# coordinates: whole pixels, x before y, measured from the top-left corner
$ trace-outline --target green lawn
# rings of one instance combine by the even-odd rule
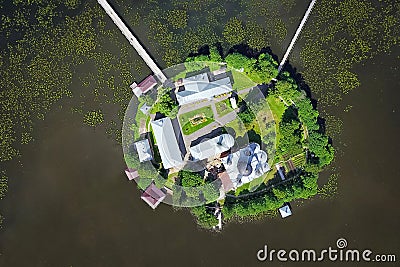
[[[232,86],[234,90],[238,90],[238,91],[255,86],[257,84],[252,81],[244,74],[238,71],[234,70],[232,70],[233,82],[233,86]]]
[[[275,121],[277,125],[280,123],[282,116],[284,113],[287,107],[284,104],[279,98],[272,96],[268,97],[267,96],[267,100]]]
[[[244,125],[239,118],[236,118],[236,119],[226,124],[225,126],[231,128],[235,131],[236,135],[236,138],[241,136],[243,137],[247,131],[246,127]]]
[[[276,130],[276,134],[277,140],[279,140],[280,134],[279,128],[279,124],[285,111],[287,107],[284,104],[279,98],[272,96],[271,97],[267,97],[267,100],[273,116],[276,124],[277,125]]]
[[[233,110],[231,106],[229,98],[228,98],[224,100],[216,103],[216,109],[219,116],[221,117],[229,113]]]
[[[193,133],[209,124],[213,122],[214,120],[213,112],[210,106],[207,106],[202,108],[195,110],[179,115],[179,121],[181,125],[183,134],[188,135]],[[197,115],[203,115],[206,120],[200,124],[194,125],[190,122],[190,119]]]
[[[150,117],[144,114],[140,111],[141,106],[145,105],[143,104],[145,103],[140,102],[137,109],[136,113],[135,118],[136,125],[132,125],[132,127],[131,127],[134,132],[134,134],[135,140],[139,138],[140,134],[139,133],[139,129],[141,121],[147,122],[145,121]]]

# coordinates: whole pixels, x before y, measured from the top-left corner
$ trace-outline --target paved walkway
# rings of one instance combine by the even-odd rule
[[[165,82],[167,79],[165,75],[150,56],[137,39],[116,13],[106,0],[98,0],[98,2],[103,8],[117,26],[142,58],[148,66],[161,82]]]

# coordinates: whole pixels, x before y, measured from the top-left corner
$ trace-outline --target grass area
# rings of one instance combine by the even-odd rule
[[[247,184],[244,184],[240,186],[234,191],[235,196],[241,195],[239,194],[243,192],[243,195],[245,192],[246,194],[249,188],[249,183],[245,183]]]
[[[236,119],[226,124],[225,127],[227,127],[231,128],[235,131],[236,135],[236,138],[241,136],[243,137],[247,131],[246,127],[244,125],[239,118],[236,118]]]
[[[232,109],[229,98],[226,99],[222,101],[218,102],[215,104],[218,115],[221,117],[233,111],[233,107]]]
[[[251,87],[255,86],[257,84],[252,81],[244,74],[235,70],[232,70],[233,82],[233,86],[232,86],[234,90],[242,90]]]
[[[271,166],[271,169],[266,175],[263,182],[266,184],[267,184],[269,180],[273,179],[277,171],[276,170],[275,166]]]
[[[131,128],[134,132],[135,141],[136,140],[140,137],[139,130],[141,122],[144,123],[146,123],[146,128],[148,123],[147,121],[149,118],[150,117],[144,114],[140,111],[141,106],[145,105],[143,104],[145,103],[139,103],[136,113],[135,117],[135,121],[136,125],[134,123]]]
[[[279,124],[285,111],[287,107],[284,104],[279,98],[272,96],[268,97],[267,96],[267,100],[273,116],[276,124],[278,127],[276,127],[276,137],[278,141],[280,136],[279,125]]]
[[[266,174],[265,174],[261,175],[262,176],[256,178],[251,181],[250,180],[249,187],[249,191],[252,191],[257,189],[264,181]]]
[[[213,122],[214,120],[213,112],[210,106],[207,106],[202,108],[195,110],[179,115],[179,119],[182,129],[183,134],[188,135],[193,133],[209,124]],[[193,125],[193,124],[190,120],[194,118],[197,114],[204,118],[204,121],[196,125]]]
[[[208,125],[214,121],[214,119],[210,118],[206,118],[204,122],[201,123],[196,125],[192,125],[191,122],[188,122],[182,126],[182,131],[184,135],[189,135]]]
[[[267,99],[269,106],[274,117],[275,122],[278,124],[280,123],[282,116],[287,108],[279,98],[272,96],[268,96]]]

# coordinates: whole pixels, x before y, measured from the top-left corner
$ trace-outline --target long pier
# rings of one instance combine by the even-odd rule
[[[291,41],[290,45],[289,45],[285,54],[278,68],[278,73],[280,73],[280,72],[284,66],[289,56],[292,49],[293,49],[294,45],[304,26],[307,20],[310,15],[313,8],[317,0],[312,0],[301,22],[296,31],[294,36]]]
[[[134,35],[124,23],[118,15],[106,0],[98,0],[98,2],[103,8],[113,21],[117,27],[118,27],[129,42],[135,49],[145,62],[151,70],[161,82],[165,82],[167,79],[162,71],[150,56],[148,52],[142,46]]]

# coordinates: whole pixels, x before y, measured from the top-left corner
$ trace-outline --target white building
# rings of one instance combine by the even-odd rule
[[[134,143],[134,145],[138,153],[140,163],[141,162],[143,162],[151,160],[153,158],[152,155],[151,148],[148,139],[145,139]]]
[[[280,213],[282,218],[285,218],[292,215],[292,212],[290,208],[289,204],[285,204],[285,205],[280,208],[279,207],[279,211]]]
[[[267,160],[267,156],[266,152],[261,150],[259,145],[255,143],[250,143],[247,147],[243,148],[236,152],[227,156],[227,157],[221,159],[225,167],[226,171],[234,186],[236,188],[244,184],[248,183],[264,174],[265,173],[270,170]]]
[[[189,149],[192,156],[194,160],[201,160],[214,157],[224,152],[229,150],[234,144],[234,138],[229,134],[223,134],[221,135],[207,140],[195,146],[191,147]]]
[[[176,94],[177,100],[179,105],[183,105],[201,100],[207,99],[211,99],[218,95],[232,92],[232,86],[229,76],[215,81],[210,81],[207,73],[202,73],[197,75],[190,77],[182,79],[181,83],[185,90],[179,90]]]
[[[171,119],[167,117],[168,118],[164,118],[150,122],[153,130],[154,136],[161,158],[163,166],[166,170],[167,169],[184,165],[183,164],[183,160],[182,156],[174,130],[172,124]]]

